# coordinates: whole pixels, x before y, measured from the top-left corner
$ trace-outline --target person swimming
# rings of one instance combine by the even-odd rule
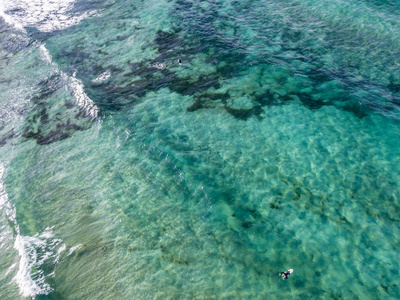
[[[285,280],[289,278],[287,277],[293,273],[293,269],[290,269],[284,272],[281,272],[280,271],[279,276],[281,276],[283,280]]]
[[[178,62],[181,66],[182,63],[181,59],[178,59]]]

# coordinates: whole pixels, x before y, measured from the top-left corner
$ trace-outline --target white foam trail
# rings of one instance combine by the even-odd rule
[[[46,228],[43,232],[34,236],[23,236],[19,234],[17,236],[13,247],[18,251],[21,258],[19,262],[19,267],[16,275],[12,280],[18,284],[20,290],[20,294],[24,297],[33,297],[40,294],[47,294],[54,290],[49,284],[45,282],[46,276],[43,271],[40,267],[49,260],[53,260],[53,264],[59,263],[61,252],[62,254],[64,246],[58,247],[62,241],[59,239],[54,239],[54,235],[51,228]],[[54,276],[54,270],[52,273],[47,276]]]
[[[152,63],[151,67],[161,70],[162,70],[166,69],[167,65],[164,63],[160,63],[158,62],[153,64]]]
[[[108,79],[111,75],[112,74],[108,71],[105,72],[101,74],[96,78],[92,80],[92,83],[97,84],[102,83]]]
[[[72,76],[70,76],[59,70],[58,65],[53,62],[51,55],[47,48],[46,49],[45,44],[41,44],[39,48],[45,61],[52,65],[57,73],[61,74],[61,76],[67,85],[70,92],[77,102],[78,106],[86,112],[86,115],[92,118],[97,118],[99,109],[94,103],[87,95],[84,90],[84,85],[80,80],[76,78],[74,73]],[[111,74],[107,74],[110,72],[106,72],[101,75],[104,75],[102,79],[106,80]]]
[[[71,13],[75,0],[8,0],[10,1],[2,0],[0,2],[0,16],[3,17],[6,22],[19,30],[24,30],[25,27],[34,27],[43,32],[49,32],[57,30],[61,30],[77,24],[82,20],[88,17],[95,15],[97,11],[90,11],[82,13],[74,14]]]
[[[19,268],[17,273],[13,280],[17,283],[20,289],[20,294],[24,297],[32,297],[39,294],[47,294],[52,291],[52,289],[49,284],[45,283],[45,277],[42,270],[38,269],[34,274],[31,274],[32,269],[38,262],[38,254],[36,249],[39,248],[44,249],[46,245],[46,242],[36,237],[22,236],[18,235],[15,241],[14,247],[19,253],[20,257]],[[35,280],[31,277],[36,276]]]
[[[11,16],[5,13],[6,7],[5,9],[4,2],[2,1],[0,1],[0,17],[4,19],[6,23],[17,29],[17,30],[25,32],[24,26],[16,20]]]
[[[72,76],[68,76],[68,84],[71,94],[73,95],[77,102],[78,106],[84,110],[89,117],[96,118],[98,115],[98,108],[94,103],[87,95],[84,91],[84,86],[83,84],[80,80],[76,78],[74,73],[74,75]]]
[[[45,61],[47,61],[49,64],[53,64],[51,55],[48,50],[45,46],[45,44],[41,44],[43,45],[39,45],[41,46],[39,47]]]
[[[33,236],[24,236],[20,234],[20,230],[16,220],[16,211],[9,201],[2,178],[5,172],[4,166],[0,162],[0,210],[11,223],[13,223],[16,236],[14,244],[14,248],[18,251],[20,258],[19,263],[13,263],[8,269],[5,274],[6,275],[13,271],[18,267],[16,274],[11,281],[18,285],[20,294],[24,297],[34,297],[37,295],[50,293],[53,289],[45,280],[47,276],[54,276],[54,271],[50,274],[46,275],[40,267],[45,263],[51,262],[54,265],[59,262],[61,253],[66,249],[65,244],[61,245],[62,240],[55,238],[51,228],[46,228],[44,231]]]
[[[64,252],[66,249],[66,245],[64,244],[63,243],[57,251],[57,254],[55,259],[54,262],[55,264],[59,264],[57,263],[61,260],[60,259],[62,252]]]
[[[4,275],[6,276],[16,268],[17,264],[18,263],[15,263],[11,265],[5,273]]]
[[[2,180],[4,175],[5,170],[4,166],[0,163],[0,212],[4,210],[5,216],[5,217],[13,223],[15,224],[16,222],[16,213],[15,209],[10,203],[8,200],[8,196],[5,190],[5,188],[4,184]]]
[[[78,244],[75,246],[71,247],[67,256],[69,256],[75,251],[81,249],[83,245],[82,244]]]

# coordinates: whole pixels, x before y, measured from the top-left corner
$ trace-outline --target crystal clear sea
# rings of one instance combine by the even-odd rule
[[[92,0],[0,0],[0,299],[363,299],[400,299],[400,2],[396,0]],[[283,281],[279,273],[289,269],[295,271]]]

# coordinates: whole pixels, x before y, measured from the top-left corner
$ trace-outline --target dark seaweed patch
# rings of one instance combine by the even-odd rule
[[[169,33],[171,32],[166,32],[159,30],[156,34],[156,36],[154,40],[157,46],[158,50],[160,54],[165,54],[174,50],[175,49],[179,48],[183,43],[183,42],[179,37],[178,33],[177,32]]]
[[[64,133],[60,131],[54,131],[56,132],[51,132],[45,136],[39,136],[37,139],[37,143],[40,145],[47,145],[67,138],[71,136],[70,135],[69,133]]]
[[[226,62],[217,68],[217,72],[205,76],[201,76],[195,81],[189,79],[191,78],[178,79],[174,73],[165,71],[170,79],[167,85],[165,81],[152,82],[143,87],[151,90],[163,87],[169,87],[171,90],[184,95],[194,95],[194,100],[192,105],[187,108],[190,113],[199,109],[206,109],[215,108],[221,105],[210,103],[212,92],[206,93],[211,87],[217,90],[220,86],[220,80],[224,78],[233,78],[239,73],[244,71],[248,66],[248,57],[242,52],[232,48],[232,42],[223,43],[223,39],[219,39],[210,35],[205,35],[203,31],[199,30],[197,32],[203,32],[196,35],[199,45],[193,49],[197,52],[206,51],[212,49],[215,54],[208,56],[208,63],[213,63]],[[295,99],[300,99],[301,103],[310,109],[319,109],[324,106],[336,104],[331,99],[323,100],[316,100],[311,93],[292,93],[274,96],[270,90],[268,90],[260,95],[250,95],[255,105],[249,109],[238,109],[232,108],[226,105],[227,98],[217,95],[213,98],[223,104],[227,112],[236,118],[242,120],[246,120],[254,116],[260,118],[263,111],[262,107],[267,106],[281,105],[286,103]],[[346,76],[338,73],[329,72],[323,69],[323,64],[312,62],[314,67],[309,70],[308,76],[312,81],[312,91],[317,91],[320,84],[336,78],[343,78],[342,83],[351,82]],[[176,34],[158,32],[155,42],[162,57],[167,58],[166,53],[174,53],[179,52],[179,48],[182,42]],[[342,95],[338,95],[336,101],[348,103],[348,105],[340,106],[345,110],[349,111],[361,118],[365,116],[366,112],[365,108],[361,108]],[[293,42],[303,39],[301,31],[293,32],[289,30],[283,35],[287,40]],[[283,85],[287,82],[288,77],[282,76],[276,79],[278,84]],[[190,28],[184,33],[188,36],[195,35],[194,28]],[[146,93],[142,88],[139,97]],[[296,51],[303,52],[300,47]],[[178,48],[173,51],[170,49],[175,47]],[[207,40],[207,46],[203,45]],[[184,1],[179,5],[183,5]]]
[[[229,93],[209,93],[211,94],[206,93],[206,94],[199,95],[195,95],[193,104],[187,108],[187,111],[191,112],[204,108],[212,108],[216,106],[213,106],[212,102],[217,101],[222,102],[220,103],[226,104],[227,100],[230,98]]]
[[[206,91],[210,88],[218,89],[220,87],[219,78],[218,74],[213,74],[205,76],[204,75],[200,76],[198,80],[194,82],[190,82],[189,79],[190,78],[184,79],[175,78],[172,82],[171,90],[184,95],[193,95],[196,93]]]
[[[35,139],[39,145],[47,145],[67,138],[71,136],[76,131],[81,131],[86,129],[75,124],[70,124],[68,119],[66,124],[61,123],[57,123],[55,128],[51,131],[43,135],[43,134],[40,128],[36,129],[30,126],[26,127],[22,134],[22,136],[28,139]]]
[[[241,225],[242,227],[247,229],[251,227],[253,224],[251,221],[245,220],[247,221],[243,221]]]
[[[352,113],[356,116],[361,119],[369,115],[367,109],[359,105],[352,104],[348,104],[342,108],[344,110]]]
[[[274,94],[269,90],[267,90],[267,91],[260,95],[256,95],[256,94],[252,95],[252,99],[253,98],[255,103],[260,103],[258,104],[262,107],[267,106],[267,107],[272,106],[280,106],[285,104],[290,101],[292,101],[298,98],[301,98],[296,94],[286,94],[282,95]]]
[[[40,92],[35,95],[32,99],[33,103],[40,104],[42,100],[52,96],[57,90],[57,89],[61,87],[59,77],[59,75],[53,74],[48,78],[40,82],[39,81]]]
[[[328,104],[327,102],[318,101],[314,100],[310,94],[304,93],[301,93],[297,94],[303,105],[309,108],[310,109],[319,109],[325,105],[329,105]]]
[[[6,144],[7,140],[11,139],[15,137],[15,133],[14,129],[11,129],[11,130],[4,134],[0,139],[0,146],[4,146]]]
[[[40,112],[40,120],[42,124],[45,124],[49,122],[49,117],[46,111],[46,108],[43,108]]]
[[[278,205],[274,203],[270,203],[270,208],[273,209],[280,209],[279,205]]]
[[[387,89],[392,92],[397,93],[399,93],[400,91],[400,84],[389,83],[391,84],[387,85]]]
[[[196,99],[191,106],[190,105],[187,109],[188,112],[192,112],[198,110],[198,109],[207,108],[204,104],[200,99]]]
[[[254,106],[253,108],[247,109],[235,109],[228,107],[230,106],[225,106],[226,111],[237,119],[246,121],[249,118],[253,116],[260,118],[260,115],[265,111],[260,107],[262,106]]]
[[[178,20],[173,28],[167,31],[158,30],[153,40],[141,47],[158,50],[156,58],[139,62],[128,62],[131,71],[119,70],[115,67],[107,67],[107,70],[98,65],[87,64],[93,60],[92,53],[87,52],[89,48],[107,58],[107,44],[97,48],[86,47],[85,42],[53,56],[71,71],[77,69],[77,75],[81,78],[91,78],[106,71],[110,71],[114,74],[108,83],[85,82],[85,91],[101,110],[117,110],[134,105],[149,92],[153,92],[165,88],[182,95],[193,96],[193,104],[188,107],[186,111],[193,112],[199,109],[208,109],[223,108],[234,117],[241,120],[247,120],[252,117],[262,118],[263,107],[281,105],[298,100],[309,109],[316,110],[328,105],[332,105],[353,113],[360,118],[366,116],[371,108],[362,107],[351,94],[356,88],[368,87],[372,82],[360,82],[359,78],[355,79],[349,73],[350,67],[345,71],[326,66],[322,58],[324,50],[310,48],[310,38],[307,34],[284,23],[278,29],[277,24],[270,24],[260,28],[265,36],[264,40],[267,48],[272,44],[273,30],[276,26],[276,32],[281,38],[274,56],[250,54],[248,50],[249,42],[255,42],[244,38],[242,24],[233,22],[228,16],[219,13],[219,4],[215,2],[207,2],[207,9],[197,3],[190,1],[180,0],[175,3],[175,13]],[[253,108],[239,109],[227,106],[228,98],[217,95],[212,99],[214,91],[219,89],[224,80],[247,75],[250,66],[267,66],[273,64],[288,70],[290,74],[274,78],[277,85],[290,85],[288,78],[299,72],[309,79],[309,92],[303,92],[302,87],[295,91],[291,90],[284,94],[264,86],[262,91],[251,94],[245,94],[254,104]],[[216,66],[216,71],[211,74],[182,78],[168,67],[177,64],[178,58],[189,65],[198,53],[206,54],[205,62]],[[128,30],[108,40],[108,44],[120,43],[123,47],[126,39],[134,35],[134,30]],[[231,6],[245,17],[252,14],[251,7],[244,3],[236,2]],[[338,80],[337,95],[329,94],[331,87],[323,87],[323,83],[327,83],[333,80]],[[393,79],[391,84],[383,88],[391,93],[400,93],[400,85]],[[293,56],[298,61],[306,63],[307,69],[298,70],[293,61]],[[333,31],[327,31],[327,41],[334,41],[339,38]],[[131,11],[121,15],[124,20],[132,17]],[[155,64],[167,64],[167,69],[154,68]],[[391,103],[398,105],[395,96]],[[117,22],[116,27],[127,25]],[[94,35],[101,35],[101,32],[94,32]],[[356,60],[353,67],[357,68]],[[132,77],[139,78],[135,81]],[[255,79],[261,81],[261,77]]]
[[[90,125],[89,119],[87,118],[86,113],[75,104],[73,99],[68,99],[64,100],[64,105],[59,105],[59,101],[63,101],[61,95],[64,96],[64,85],[59,75],[54,75],[39,83],[40,88],[38,93],[31,100],[34,105],[33,110],[28,114],[25,127],[21,135],[27,139],[35,139],[39,145],[47,145],[67,138],[73,135],[74,132],[87,129]]]

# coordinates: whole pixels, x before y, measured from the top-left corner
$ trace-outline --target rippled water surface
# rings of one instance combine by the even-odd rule
[[[0,8],[0,299],[398,299],[400,295],[399,267],[400,255],[400,4],[396,1],[362,0],[260,0],[166,1],[107,0],[91,1],[69,0],[1,0]],[[288,280],[282,280],[277,274],[291,268],[295,270]]]

